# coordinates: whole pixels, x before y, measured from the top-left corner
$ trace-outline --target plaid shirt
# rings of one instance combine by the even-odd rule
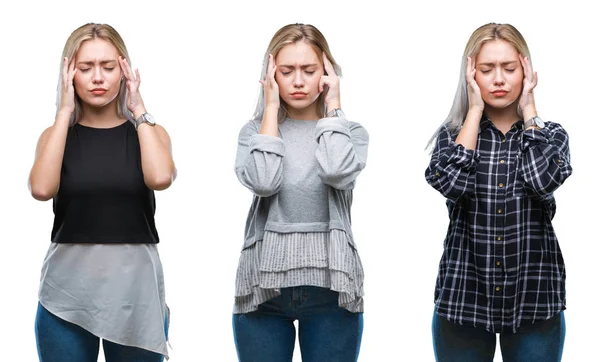
[[[446,197],[450,221],[441,258],[435,292],[436,311],[438,315],[458,324],[484,328],[492,332],[516,331],[523,321],[546,320],[565,309],[565,265],[551,222],[556,209],[553,193],[571,174],[567,132],[558,124],[549,122],[544,129],[523,130],[523,121],[518,122],[504,135],[485,116],[481,120],[476,150],[470,150],[453,142],[458,134],[450,134],[446,128],[440,130],[430,164],[425,173],[427,182]]]

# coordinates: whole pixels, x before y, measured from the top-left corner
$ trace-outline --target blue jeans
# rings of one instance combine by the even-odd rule
[[[566,328],[563,312],[545,321],[537,321],[533,324],[523,321],[515,334],[511,331],[500,334],[500,345],[503,362],[560,362],[562,357]],[[450,322],[434,313],[432,325],[433,344],[436,361],[441,362],[492,362],[496,347],[496,334],[488,332],[484,329],[465,326]]]
[[[338,306],[338,293],[325,288],[302,286],[281,289],[281,295],[258,306],[258,310],[250,313],[233,315],[233,329],[238,358],[240,362],[291,362],[295,343],[296,331],[293,322],[298,319],[299,343],[303,362],[356,362],[359,354],[363,328],[363,313],[352,313]]]
[[[38,353],[40,362],[63,362],[67,361],[88,362],[96,362],[98,358],[100,339],[91,333],[75,324],[66,321],[51,313],[39,303],[35,323],[35,330]],[[162,362],[164,357],[160,354],[136,347],[126,346],[103,340],[103,348],[106,362]],[[165,321],[165,332],[167,332],[168,321]]]

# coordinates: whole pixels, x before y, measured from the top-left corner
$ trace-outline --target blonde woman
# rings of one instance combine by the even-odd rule
[[[233,327],[239,360],[243,362],[291,361],[296,335],[294,321],[298,320],[299,340],[303,361],[357,361],[362,334],[363,290],[363,271],[351,231],[350,210],[356,178],[366,165],[368,133],[360,124],[347,120],[341,109],[339,77],[341,73],[321,32],[312,25],[290,24],[280,29],[273,37],[266,52],[261,79],[263,87],[253,119],[244,125],[240,133],[235,170],[240,182],[255,194],[246,224],[245,239],[237,273]]]
[[[435,309],[432,328],[436,361],[493,361],[497,333],[499,335],[503,361],[549,362],[560,361],[565,337],[565,265],[551,221],[556,209],[553,193],[571,174],[568,135],[560,124],[542,120],[537,111],[533,91],[539,78],[533,70],[528,47],[521,33],[511,25],[491,23],[478,28],[471,36],[465,49],[460,80],[454,103],[448,117],[433,138],[435,146],[426,175],[427,182],[446,197],[450,220],[435,290]]]
[[[53,199],[54,223],[49,250],[43,264],[35,329],[39,361],[96,361],[102,338],[106,362],[162,361],[167,352],[168,309],[165,300],[162,269],[156,245],[159,239],[154,220],[155,205],[154,190],[165,190],[174,180],[176,172],[171,154],[170,138],[164,128],[156,124],[146,109],[139,91],[140,73],[132,70],[127,50],[121,36],[107,24],[87,24],[75,30],[68,39],[64,48],[58,85],[57,110],[54,124],[43,132],[38,141],[35,160],[29,178],[30,191],[35,199],[42,201]]]

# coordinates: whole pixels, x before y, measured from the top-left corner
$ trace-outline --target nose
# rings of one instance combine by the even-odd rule
[[[95,84],[99,84],[103,83],[103,76],[102,72],[101,67],[94,67],[93,74],[92,82]]]
[[[497,71],[496,73],[495,71],[494,84],[494,85],[499,86],[503,85],[505,84],[505,80],[503,76],[502,71]]]
[[[299,72],[295,72],[294,82],[293,84],[295,88],[299,88],[303,87],[305,83],[304,80],[303,75],[301,71],[297,71]]]

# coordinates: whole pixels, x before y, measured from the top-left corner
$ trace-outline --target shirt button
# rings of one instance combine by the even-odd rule
[[[505,163],[505,160],[501,160],[500,163],[503,164]]]
[[[502,236],[498,235],[500,236],[497,236],[497,240],[500,241],[502,240]]]
[[[497,287],[495,288],[496,292],[498,292],[502,289],[499,287]]]
[[[499,262],[498,260],[496,263],[497,266],[500,266],[501,264],[500,260]]]
[[[503,188],[504,184],[502,183],[500,183],[499,186],[501,188]]]
[[[506,142],[506,138],[504,138],[503,137],[502,142]]]
[[[497,211],[500,215],[502,213],[502,209],[498,209]]]

